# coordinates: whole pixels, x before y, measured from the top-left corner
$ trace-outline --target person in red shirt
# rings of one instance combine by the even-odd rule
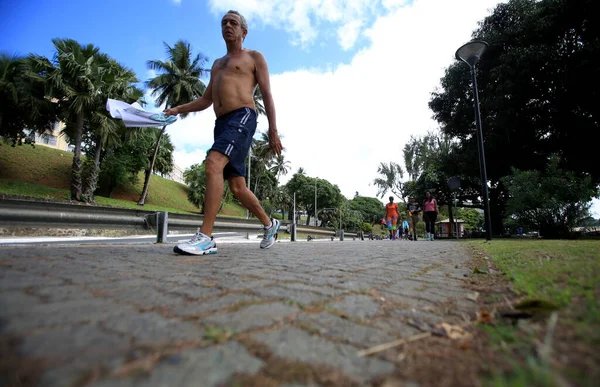
[[[394,203],[394,199],[391,195],[389,198],[389,203],[386,204],[386,219],[388,228],[390,235],[390,240],[396,240],[396,225],[399,217],[398,204]]]

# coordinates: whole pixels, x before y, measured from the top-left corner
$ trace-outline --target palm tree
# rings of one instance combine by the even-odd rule
[[[383,197],[389,190],[398,197],[403,197],[403,185],[402,180],[404,172],[399,164],[392,162],[388,164],[381,162],[378,168],[379,177],[374,179],[373,184],[378,187],[377,197]]]
[[[254,188],[253,192],[257,193],[259,183],[263,176],[266,172],[274,156],[274,152],[270,149],[269,144],[268,134],[264,133],[261,133],[261,139],[253,139],[252,151],[253,159],[252,169],[254,173],[253,177],[255,178]]]
[[[84,185],[83,196],[84,200],[90,202],[94,201],[93,197],[96,190],[100,167],[100,160],[103,148],[115,146],[118,146],[120,142],[120,136],[125,128],[121,121],[112,119],[104,107],[106,98],[112,98],[122,100],[129,103],[133,102],[139,99],[143,96],[143,92],[134,85],[138,80],[133,71],[123,66],[119,63],[111,59],[108,64],[109,69],[105,77],[105,84],[102,91],[105,98],[97,102],[100,103],[92,113],[89,120],[88,127],[93,133],[95,144],[95,149],[94,160],[91,165],[87,178]]]
[[[285,159],[283,154],[276,156],[271,162],[271,166],[270,171],[274,173],[276,173],[275,174],[277,178],[281,175],[285,175],[289,172],[290,166],[290,162],[286,160]]]
[[[91,111],[97,107],[102,95],[103,78],[107,70],[108,56],[99,52],[99,48],[91,44],[83,45],[71,39],[52,39],[56,52],[52,60],[33,54],[28,57],[28,64],[29,68],[28,77],[33,80],[45,80],[46,92],[47,96],[57,101],[60,116],[67,125],[67,132],[74,147],[71,182],[71,199],[81,200],[82,190],[82,182],[81,147],[85,121]]]
[[[35,79],[28,77],[27,64],[26,58],[15,56],[9,56],[0,52],[0,137],[12,141],[14,145],[32,141],[31,133],[25,133],[24,128],[35,130],[40,133],[50,130],[57,120],[55,109],[55,104],[45,97],[45,84],[43,79]]]
[[[11,57],[3,53],[0,53],[0,137],[11,138],[15,141],[18,134],[24,126],[23,118],[19,114],[15,114],[19,109],[20,102],[19,79],[19,69],[22,58],[15,56]]]
[[[200,52],[192,59],[193,54],[189,43],[179,39],[173,47],[164,42],[168,57],[167,61],[151,60],[147,62],[149,69],[159,72],[157,76],[147,82],[147,87],[152,88],[152,96],[156,96],[156,106],[158,107],[164,104],[166,108],[177,106],[191,101],[202,96],[206,89],[206,85],[199,79],[209,71],[203,67],[209,59]],[[144,188],[138,204],[143,206],[147,195],[151,174],[153,170],[161,139],[167,126],[164,126],[159,134],[149,166],[145,172]],[[188,113],[182,113],[182,118],[187,117]]]
[[[257,115],[265,115],[266,111],[264,106],[262,94],[260,89],[258,85],[255,88],[253,96],[255,107],[255,108]]]

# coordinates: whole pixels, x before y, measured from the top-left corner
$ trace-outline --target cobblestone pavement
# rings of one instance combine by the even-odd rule
[[[476,306],[462,286],[469,254],[463,244],[446,241],[324,241],[316,242],[279,243],[269,250],[260,250],[257,244],[220,244],[218,255],[206,257],[179,256],[172,253],[172,245],[136,245],[0,248],[0,334],[10,355],[18,358],[24,373],[39,371],[37,381],[39,386],[203,386],[260,384],[261,376],[285,386],[326,384],[316,374],[337,385],[367,385],[392,373],[400,362],[384,353],[361,357],[357,351],[420,333],[415,327],[414,321],[436,324],[442,322],[457,323],[473,312]]]

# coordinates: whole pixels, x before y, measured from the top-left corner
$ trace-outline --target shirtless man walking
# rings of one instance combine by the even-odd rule
[[[205,166],[206,176],[206,192],[204,212],[204,221],[198,233],[188,242],[175,246],[174,251],[181,254],[201,255],[217,253],[217,248],[212,236],[213,228],[224,190],[224,179],[227,179],[231,191],[240,202],[258,218],[264,226],[264,237],[260,244],[261,249],[273,246],[280,223],[277,219],[270,219],[255,196],[246,186],[245,178],[246,170],[245,161],[256,129],[257,119],[253,98],[255,87],[259,86],[262,94],[269,125],[268,135],[270,149],[277,155],[281,155],[282,147],[277,130],[275,108],[271,92],[268,68],[264,57],[260,52],[243,48],[242,44],[248,32],[248,26],[245,18],[239,12],[231,10],[225,14],[221,22],[222,34],[227,47],[227,54],[215,61],[211,69],[211,78],[203,96],[189,103],[165,110],[165,116],[205,110],[212,105],[217,116],[214,132],[214,143],[209,151]]]

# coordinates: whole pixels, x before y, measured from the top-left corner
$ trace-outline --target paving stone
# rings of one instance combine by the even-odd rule
[[[104,291],[109,290],[115,291],[115,289],[119,289],[119,291],[127,291],[128,289],[132,289],[145,286],[153,285],[157,283],[157,281],[145,278],[121,278],[88,284],[84,284],[85,288],[91,291],[96,290]]]
[[[209,387],[222,385],[236,373],[255,374],[264,365],[263,361],[254,357],[242,346],[236,342],[230,342],[222,345],[207,348],[186,350],[177,355],[177,361],[170,362],[168,358],[163,361],[153,369],[149,376],[142,379],[105,380],[92,384],[93,387],[127,387],[131,386],[158,387],[166,386],[191,387],[205,386]]]
[[[259,289],[255,289],[251,290],[251,292],[260,296],[264,297],[281,298],[289,300],[294,301],[302,305],[307,305],[316,302],[323,301],[329,297],[323,295],[307,291],[297,290],[293,289],[289,289],[283,286],[274,286],[272,287],[267,287]]]
[[[162,292],[150,285],[146,285],[133,288],[128,288],[126,292],[122,289],[115,289],[106,293],[107,296],[121,302],[134,304],[140,307],[159,307],[172,308],[174,305],[187,303],[184,296]]]
[[[217,295],[217,294],[224,293],[220,290],[215,288],[193,285],[179,285],[172,287],[163,284],[159,287],[166,292],[175,294],[180,295],[194,299],[201,299]]]
[[[289,289],[300,290],[305,290],[314,292],[330,296],[340,295],[348,291],[345,290],[335,289],[328,287],[312,285],[308,285],[303,283],[283,283],[279,285]]]
[[[96,322],[116,313],[134,312],[134,309],[126,305],[121,305],[102,299],[84,299],[48,304],[38,304],[16,317],[9,319],[3,330],[14,333],[19,332],[26,332],[38,328],[80,323],[81,322]]]
[[[287,327],[280,330],[264,333],[259,333],[252,335],[253,339],[263,343],[268,346],[275,356],[291,360],[297,360],[313,364],[338,368],[351,377],[364,382],[374,377],[381,376],[391,373],[394,369],[394,365],[388,362],[369,357],[358,357],[356,347],[328,342],[317,336],[313,336],[301,330],[291,327]]]
[[[236,312],[217,314],[202,319],[203,323],[226,327],[236,332],[242,332],[250,329],[268,326],[280,321],[285,317],[293,314],[299,312],[298,308],[279,303],[268,303],[270,304],[251,305],[243,308]]]
[[[237,304],[244,303],[257,302],[261,300],[258,296],[241,293],[233,293],[227,295],[208,299],[201,302],[190,302],[185,304],[173,306],[170,308],[176,316],[194,316],[226,309]]]
[[[34,290],[34,294],[35,294],[43,299],[45,303],[53,303],[67,301],[71,300],[90,299],[95,297],[91,293],[85,290],[81,286],[73,285],[64,285],[62,286],[51,286],[40,288]]]
[[[379,308],[379,304],[370,297],[365,295],[353,295],[345,297],[340,301],[327,305],[337,310],[344,312],[347,316],[360,319],[364,319],[372,316],[376,314]]]
[[[103,332],[94,324],[84,324],[52,330],[47,330],[25,336],[19,350],[23,355],[35,357],[46,357],[50,358],[54,361],[60,360],[69,361],[76,359],[79,361],[88,360],[93,363],[109,359],[124,352],[128,346],[128,342],[117,335],[113,335]]]
[[[434,303],[442,303],[446,301],[447,297],[431,293],[425,294],[423,290],[421,290],[403,287],[402,285],[394,285],[385,287],[385,291],[393,294],[397,296],[415,299],[429,304]]]
[[[135,344],[155,344],[163,342],[171,343],[178,342],[192,342],[201,340],[203,337],[203,329],[191,322],[180,321],[170,318],[166,318],[157,313],[130,313],[121,315],[113,315],[101,322],[101,326],[108,329],[110,331],[114,331],[126,336],[130,335],[135,338]]]
[[[176,275],[172,275],[164,277],[165,282],[171,282],[182,285],[203,285],[204,279],[208,277],[208,275],[199,275],[196,273],[188,275],[182,275],[180,274]]]
[[[0,293],[0,318],[6,318],[10,316],[22,314],[36,305],[41,304],[41,302],[39,298],[33,295],[26,294],[22,291],[9,291]]]
[[[65,282],[61,279],[30,274],[11,270],[3,270],[0,282],[0,291],[25,289],[24,288],[40,286],[55,285],[63,284]]]
[[[371,324],[381,329],[389,332],[395,335],[403,338],[412,336],[416,334],[421,333],[421,331],[411,326],[406,323],[401,321],[394,317],[392,318],[382,318],[375,321],[371,321]]]
[[[296,317],[295,321],[301,323],[307,324],[312,328],[317,330],[321,335],[332,338],[347,341],[357,346],[366,347],[385,343],[398,338],[381,330],[371,327],[354,323],[345,319],[326,313],[321,313],[316,315],[302,314]]]
[[[405,321],[409,319],[417,319],[426,321],[430,323],[435,324],[442,322],[444,319],[439,315],[431,312],[414,309],[396,309],[388,311],[390,314],[397,317],[400,320]]]
[[[432,323],[458,319],[457,313],[474,313],[476,305],[468,299],[462,287],[469,257],[465,246],[455,243],[391,243],[387,241],[290,243],[279,244],[268,250],[260,250],[257,245],[221,244],[218,256],[198,258],[174,255],[171,244],[47,247],[12,248],[0,246],[0,309],[2,334],[24,334],[23,351],[50,361],[51,366],[43,375],[40,386],[70,386],[99,365],[111,371],[122,365],[140,345],[144,348],[192,343],[204,334],[202,325],[214,325],[240,331],[272,325],[288,316],[297,315],[295,319],[251,336],[269,346],[275,356],[333,367],[368,386],[395,370],[391,364],[374,357],[357,358],[357,349],[420,333],[405,322],[410,317]],[[146,386],[197,385],[226,384],[234,372],[256,373],[263,364],[237,343],[229,343],[221,346],[184,351],[160,362],[147,378],[138,379],[132,374],[130,378],[100,381],[97,385],[113,386]],[[349,319],[340,318],[331,313],[307,314],[284,299],[305,305],[343,297],[326,305],[348,315]],[[379,314],[379,301],[367,296],[343,292],[375,289],[389,303],[384,314]],[[452,302],[452,316],[437,306]],[[177,317],[162,316],[163,309]],[[397,308],[391,311],[389,301],[393,301]],[[156,307],[156,312],[139,313]],[[291,327],[296,322],[301,329]]]
[[[235,291],[250,289],[256,289],[265,287],[274,284],[274,281],[270,280],[252,280],[242,281],[239,279],[233,279],[229,280],[219,280],[215,281],[215,285],[220,289],[225,289]]]

